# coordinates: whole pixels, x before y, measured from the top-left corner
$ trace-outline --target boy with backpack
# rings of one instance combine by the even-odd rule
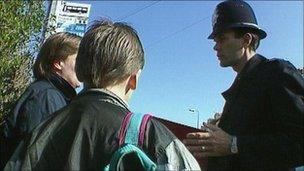
[[[113,156],[120,148],[138,141],[140,145],[136,143],[130,148],[138,147],[139,151],[144,153],[156,166],[151,169],[166,170],[201,170],[195,159],[181,142],[162,124],[154,118],[147,115],[132,114],[127,104],[133,92],[137,87],[139,77],[144,65],[144,54],[142,45],[136,32],[133,28],[123,23],[118,22],[116,23],[103,19],[94,23],[85,34],[81,41],[76,62],[76,71],[78,79],[84,83],[84,90],[67,106],[55,113],[54,116],[38,126],[33,132],[30,138],[24,143],[19,148],[6,166],[5,170],[13,170],[17,169],[28,170],[99,170],[107,169],[118,170],[139,170],[148,169],[143,164],[146,160],[136,153],[138,152],[127,154],[118,161],[119,166],[113,168]],[[134,133],[130,133],[131,127],[136,128]],[[137,140],[129,141],[130,136]]]

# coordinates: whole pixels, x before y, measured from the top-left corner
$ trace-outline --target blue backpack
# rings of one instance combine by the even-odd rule
[[[152,171],[156,170],[156,165],[142,150],[146,125],[151,116],[152,115],[146,114],[145,115],[138,113],[129,113],[124,117],[119,133],[119,150],[115,151],[111,158],[110,162],[104,169],[104,171],[132,170],[145,170]]]

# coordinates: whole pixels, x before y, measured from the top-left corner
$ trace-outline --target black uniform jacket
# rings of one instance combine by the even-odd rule
[[[304,147],[303,143],[304,129],[304,79],[293,65],[287,61],[276,59],[267,59],[257,54],[253,58],[248,61],[243,69],[237,76],[234,82],[230,88],[222,94],[226,101],[220,122],[218,126],[231,135],[235,135],[237,138],[238,154],[224,157],[215,158],[211,158],[208,164],[210,170],[287,170],[296,166],[303,165],[303,151]]]
[[[11,114],[6,118],[4,123],[1,127],[1,166],[0,170],[11,155],[21,140],[34,129],[34,127],[50,116],[56,111],[68,104],[76,95],[76,91],[74,89],[69,83],[59,76],[55,74],[52,74],[41,80],[36,81],[29,86],[22,95],[17,102],[15,107]]]
[[[90,89],[82,92],[68,105],[57,112],[50,118],[33,130],[32,136],[25,143],[20,145],[6,166],[5,170],[40,170],[102,170],[110,161],[112,155],[118,148],[118,134],[124,115],[130,111],[124,101],[114,94],[106,90],[100,89]],[[200,170],[199,165],[191,154],[181,142],[162,124],[152,117],[148,122],[146,128],[143,149],[150,158],[162,168],[171,168],[171,170]],[[132,165],[132,161],[130,161],[129,165]]]

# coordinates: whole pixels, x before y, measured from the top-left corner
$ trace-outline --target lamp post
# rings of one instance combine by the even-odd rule
[[[197,127],[199,130],[199,110],[198,109],[194,109],[190,108],[189,111],[193,113],[195,113],[196,111],[197,115]]]

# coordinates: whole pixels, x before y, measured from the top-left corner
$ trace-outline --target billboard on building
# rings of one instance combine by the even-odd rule
[[[88,22],[89,15],[90,9],[90,4],[77,3],[64,1],[53,1],[51,13],[54,17],[54,19],[50,21],[50,25],[55,29],[55,32],[68,32],[76,34],[80,36],[83,36],[85,32]]]

